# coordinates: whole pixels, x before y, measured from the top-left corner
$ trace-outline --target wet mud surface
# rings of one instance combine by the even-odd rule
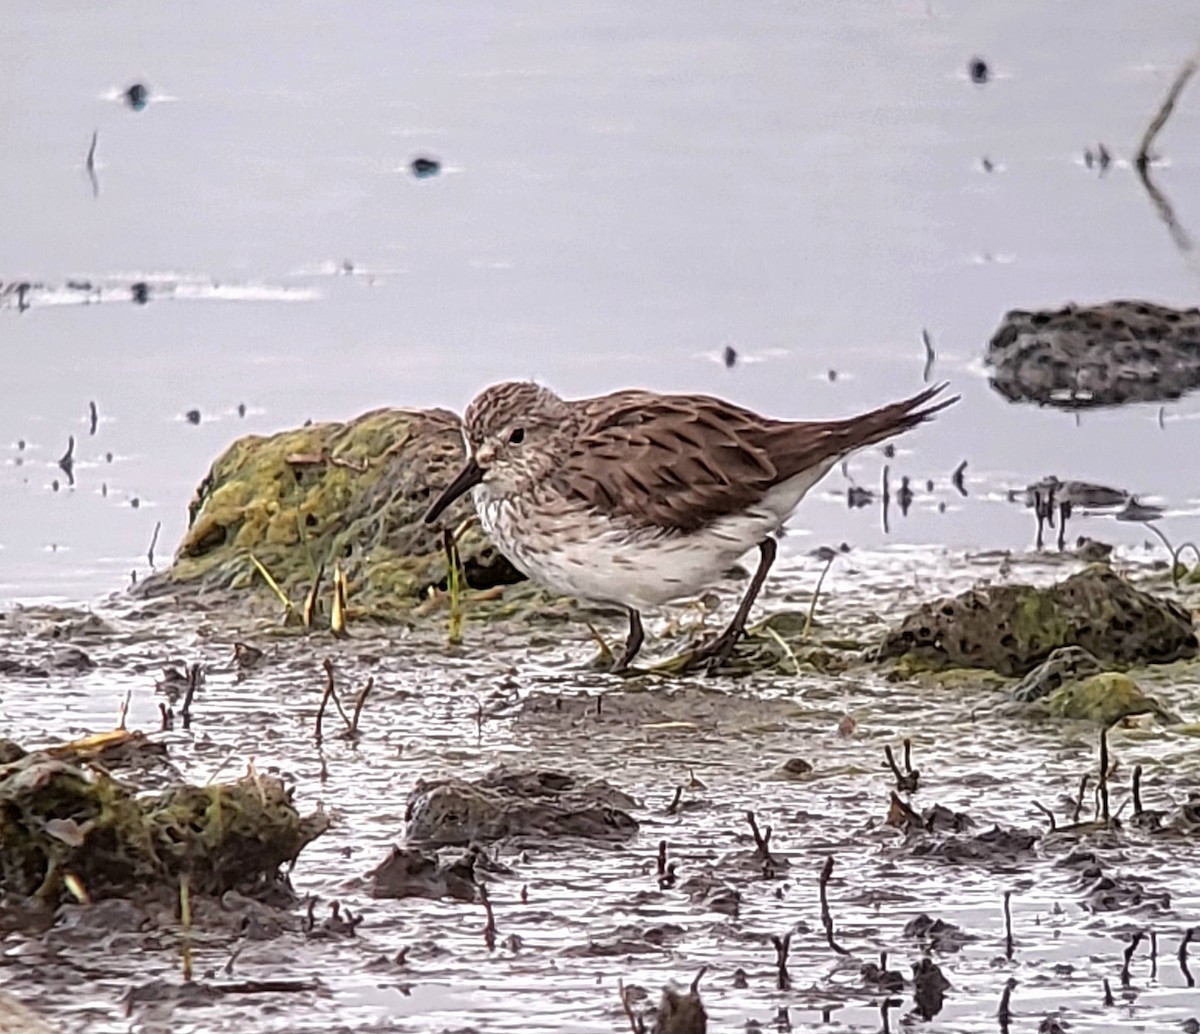
[[[465,645],[450,649],[436,624],[390,633],[352,625],[348,639],[280,632],[276,621],[223,623],[213,616],[118,598],[88,613],[34,608],[5,615],[4,657],[31,669],[8,676],[4,733],[28,749],[111,728],[128,693],[128,724],[166,745],[170,762],[187,781],[236,780],[248,767],[291,785],[299,811],[326,810],[332,827],[305,848],[291,874],[296,904],[260,903],[234,893],[199,902],[189,937],[194,979],[181,980],[182,930],[170,901],[64,905],[50,918],[5,912],[0,942],[0,985],[68,1031],[609,1031],[629,1029],[617,981],[635,1014],[657,1008],[664,985],[684,992],[697,974],[710,1029],[893,1029],[926,1015],[928,1030],[993,1031],[1006,985],[1013,1029],[1101,1031],[1129,1021],[1168,1030],[1200,1012],[1182,941],[1200,915],[1200,768],[1197,669],[1186,661],[1131,673],[1184,722],[1169,726],[1150,716],[1125,719],[1107,732],[1109,809],[1120,828],[1100,824],[1099,726],[1006,711],[1017,681],[980,671],[897,678],[885,667],[738,678],[620,679],[586,670],[595,647],[584,625],[560,624],[532,648],[514,631],[468,625]],[[479,844],[463,870],[461,843],[441,848],[449,890],[443,898],[375,896],[371,874],[413,830],[412,795],[420,780],[476,780],[499,766],[605,780],[638,827],[604,839],[541,833]],[[829,577],[815,616],[868,642],[914,602],[1000,573],[1040,584],[1064,577],[1075,562],[907,551],[851,554]],[[767,612],[805,601],[820,567],[812,561],[785,566],[763,601]],[[347,710],[371,678],[353,738],[331,706],[315,739],[329,660]],[[195,663],[204,668],[182,728],[178,676]],[[1142,812],[1134,819],[1129,784],[1140,764]],[[1010,894],[1012,949],[1006,944],[1005,895]],[[171,708],[175,727],[163,732],[160,704]],[[578,789],[541,777],[542,792]]]

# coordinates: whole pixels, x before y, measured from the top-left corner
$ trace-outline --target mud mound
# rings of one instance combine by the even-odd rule
[[[880,659],[903,657],[917,667],[933,668],[958,667],[987,668],[1009,676],[1024,676],[1059,647],[1079,645],[1100,660],[1125,665],[1162,663],[1195,656],[1198,644],[1191,616],[1178,603],[1138,590],[1107,567],[1096,564],[1047,589],[1024,585],[1004,585],[969,590],[955,597],[936,600],[920,606],[886,637],[880,652]]]
[[[252,586],[267,593],[260,563],[298,608],[320,571],[331,574],[336,560],[347,575],[350,604],[360,613],[381,618],[404,617],[425,598],[431,586],[446,584],[447,566],[439,528],[423,524],[422,517],[437,492],[453,478],[464,457],[459,419],[449,411],[380,409],[344,423],[316,424],[266,437],[248,436],[235,441],[204,477],[189,508],[189,527],[170,569],[145,581],[140,593],[242,594]],[[472,523],[457,541],[467,586],[479,589],[520,581],[521,576]],[[442,523],[454,528],[474,514],[469,498],[456,503]]]
[[[1014,310],[1007,313],[990,341],[985,356],[992,387],[1008,399],[1072,409],[1140,402],[1176,399],[1200,386],[1200,309],[1179,310],[1132,299],[1093,306],[1069,305],[1061,309],[1033,311]]]

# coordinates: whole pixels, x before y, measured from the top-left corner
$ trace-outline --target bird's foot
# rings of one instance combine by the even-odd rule
[[[714,639],[693,649],[690,653],[684,656],[682,665],[678,670],[679,675],[700,671],[713,676],[729,661],[738,642],[745,630],[738,626],[731,626]]]

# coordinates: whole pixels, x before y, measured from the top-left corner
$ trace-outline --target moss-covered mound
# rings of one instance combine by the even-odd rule
[[[380,409],[344,423],[315,424],[267,437],[249,435],[234,442],[209,470],[189,507],[189,527],[171,569],[146,581],[141,591],[149,595],[186,589],[204,593],[238,592],[255,585],[268,592],[256,559],[299,608],[321,569],[329,578],[336,560],[348,576],[349,604],[359,612],[382,618],[404,616],[425,597],[430,586],[446,584],[447,567],[440,527],[456,528],[475,513],[468,497],[456,502],[436,527],[421,521],[431,501],[454,476],[464,459],[459,418],[447,411]],[[457,542],[467,586],[481,589],[521,579],[475,524],[463,530]]]
[[[251,893],[275,885],[281,866],[293,861],[302,848],[327,829],[328,817],[320,812],[301,818],[280,779],[251,775],[229,784],[179,785],[145,798],[104,770],[46,752],[34,752],[0,767],[0,885],[6,892],[52,904],[82,894],[94,899],[123,895],[160,884],[175,885],[186,874],[195,893],[219,895],[232,888]]]
[[[959,595],[923,604],[886,637],[880,652],[881,659],[905,657],[911,665],[927,668],[962,667],[987,668],[1009,676],[1024,676],[1058,647],[1079,645],[1101,660],[1126,665],[1160,663],[1196,656],[1197,640],[1191,614],[1174,602],[1136,589],[1106,566],[1094,565],[1046,589],[1025,585],[1007,585],[973,589]]]
[[[1080,680],[1067,682],[1033,705],[1033,710],[1049,716],[1094,722],[1107,726],[1127,717],[1150,714],[1166,724],[1175,724],[1180,721],[1179,717],[1168,711],[1160,702],[1145,694],[1135,681],[1127,675],[1117,672],[1104,672]]]

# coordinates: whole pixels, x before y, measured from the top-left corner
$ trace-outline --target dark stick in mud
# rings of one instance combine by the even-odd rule
[[[162,524],[161,520],[156,522],[152,537],[147,553],[148,565],[154,569],[155,563],[154,555],[158,540],[161,530]]]
[[[932,343],[931,337],[927,329],[922,328],[922,340],[925,350],[925,362],[922,375],[924,383],[929,383],[934,364],[936,360],[936,353]]]
[[[1191,237],[1179,221],[1169,200],[1154,183],[1150,174],[1151,159],[1149,152],[1150,146],[1169,118],[1184,87],[1196,70],[1198,55],[1194,54],[1183,66],[1173,83],[1162,105],[1144,135],[1135,163],[1137,174],[1151,201],[1168,230],[1176,247],[1185,252],[1190,252],[1194,246]]]
[[[1133,817],[1135,818],[1140,815],[1143,811],[1141,795],[1141,779],[1143,770],[1141,763],[1134,766],[1132,774],[1132,789]]]
[[[631,1029],[632,1034],[645,1034],[645,1027],[640,1018],[636,1017],[632,1009],[627,992],[622,981],[619,977],[618,982],[618,990],[621,1003]]]
[[[1009,977],[1005,984],[999,1005],[997,1014],[1000,1028],[1003,1034],[1007,1034],[1012,1017],[1010,1005],[1013,990],[1017,985],[1015,978]]]
[[[1080,817],[1089,781],[1089,773],[1085,772],[1081,777],[1079,789],[1072,817],[1072,824],[1076,824],[1080,821]]]
[[[1006,957],[1010,962],[1013,958],[1014,946],[1011,907],[1012,890],[1005,890],[1003,902],[1005,923],[1005,951]]]
[[[657,877],[660,881],[664,877],[667,871],[667,858],[668,844],[666,839],[659,841],[657,857]]]
[[[698,994],[698,988],[703,976],[707,973],[708,965],[702,966],[693,979],[690,985],[690,991],[693,995]]]
[[[326,672],[327,682],[321,708],[318,714],[318,734],[320,726],[320,720],[329,698],[331,699],[349,731],[353,728],[352,720],[345,710],[335,689],[333,661],[329,658],[325,658],[323,662],[323,668]]]
[[[372,689],[374,684],[373,676],[368,678],[367,682],[360,691],[356,698],[349,729],[349,736],[357,739],[358,733],[359,720],[368,696]]]
[[[746,811],[746,817],[756,844],[757,853],[761,855],[766,865],[774,866],[775,862],[770,853],[769,843],[773,832],[772,827],[768,826],[764,835],[759,828],[753,811]]]
[[[1195,980],[1189,968],[1188,947],[1196,938],[1198,928],[1194,927],[1186,930],[1177,953],[1178,964],[1187,986],[1191,988],[1195,986]]]
[[[489,951],[494,950],[496,939],[496,923],[493,908],[485,885],[480,882],[477,886],[480,899],[485,909],[486,920],[483,933],[486,945]]]
[[[187,670],[187,687],[180,714],[183,729],[190,729],[191,716],[190,709],[196,690],[203,679],[203,669],[199,663],[192,663]]]
[[[1106,826],[1110,821],[1109,797],[1107,781],[1109,761],[1107,737],[1107,727],[1102,727],[1100,733],[1100,755],[1099,792],[1101,807],[1101,817]]]
[[[1144,134],[1135,161],[1138,171],[1143,177],[1150,162],[1149,149],[1171,115],[1182,91],[1197,69],[1197,59],[1195,55],[1186,61],[1173,82],[1162,104]]]
[[[771,940],[776,952],[777,979],[776,983],[777,989],[782,991],[790,989],[791,983],[787,968],[787,964],[792,933],[788,932],[782,938],[773,934]]]
[[[918,789],[919,773],[911,768],[911,740],[905,739],[904,744],[905,771],[901,772],[890,745],[885,745],[885,758],[894,778],[897,790],[904,792],[914,792]]]
[[[316,718],[315,729],[315,740],[318,745],[322,742],[322,729],[324,713],[330,698],[335,693],[333,670],[331,662],[326,660],[324,665],[326,673],[326,684]]]
[[[95,436],[98,428],[98,409],[94,400],[89,402],[89,436]]]
[[[1105,1007],[1111,1007],[1115,1005],[1115,1000],[1112,992],[1110,983],[1108,979],[1104,977],[1103,984],[1104,996],[1103,1003]]]
[[[1137,931],[1132,934],[1129,944],[1127,945],[1123,954],[1123,964],[1121,972],[1121,979],[1122,987],[1128,987],[1130,983],[1130,967],[1132,958],[1144,935],[1143,931]]]
[[[674,797],[666,809],[666,814],[673,815],[677,813],[680,804],[684,786],[680,785],[675,788]]]
[[[1158,951],[1156,931],[1152,930],[1149,932],[1150,946],[1150,960],[1151,966],[1150,979],[1154,981],[1157,977],[1157,959]]]
[[[834,937],[834,926],[828,903],[827,885],[832,873],[834,865],[834,860],[832,856],[828,856],[823,864],[819,879],[819,892],[821,911],[821,918],[828,945],[836,953],[840,955],[850,955],[849,951],[836,943]]]
[[[1053,832],[1057,829],[1055,816],[1052,811],[1038,801],[1034,800],[1033,805],[1046,816],[1049,823],[1049,832]]]

